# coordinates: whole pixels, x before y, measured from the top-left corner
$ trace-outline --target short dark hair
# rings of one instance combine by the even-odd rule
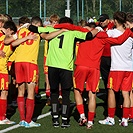
[[[30,23],[30,19],[26,16],[21,16],[23,17],[19,18],[19,26],[21,24]]]
[[[98,21],[101,22],[103,22],[107,19],[109,19],[109,16],[106,14],[101,14],[99,17]]]
[[[7,17],[9,21],[12,21],[12,17],[8,14],[4,14],[5,16],[6,17]]]
[[[113,18],[113,19],[118,21],[118,23],[122,24],[126,22],[126,13],[121,11],[118,11],[114,13]]]
[[[133,14],[128,12],[126,15],[126,21],[131,22],[129,23],[133,23]]]
[[[92,23],[87,23],[87,27],[88,26],[91,28],[95,28],[96,27],[96,23],[94,22],[90,22]]]
[[[59,24],[62,23],[68,23],[73,24],[73,20],[71,18],[67,17],[63,17],[59,20]]]
[[[35,24],[39,22],[41,23],[41,26],[43,26],[42,19],[38,16],[34,16],[33,18],[32,16],[31,23],[35,23]]]
[[[3,28],[8,29],[9,28],[14,31],[15,34],[17,32],[17,28],[14,22],[12,21],[6,21],[4,24]]]

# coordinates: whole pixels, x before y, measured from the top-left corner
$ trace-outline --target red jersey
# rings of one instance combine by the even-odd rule
[[[99,69],[100,64],[100,60],[102,55],[105,44],[105,42],[101,41],[100,38],[95,37],[95,38],[89,41],[87,41],[80,43],[78,50],[78,52],[75,63],[77,65],[90,67]],[[98,35],[98,34],[102,36],[103,38],[108,37],[106,33],[104,32],[100,32],[96,35]]]
[[[104,49],[104,45],[105,47],[106,43],[108,43],[112,45],[119,45],[117,44],[121,45],[129,36],[132,37],[133,35],[131,31],[129,30],[131,29],[126,29],[124,33],[120,36],[116,38],[107,37],[109,36],[104,32],[99,32],[93,40],[87,41],[84,42],[79,45],[79,47],[77,57],[75,63],[77,65],[89,67],[95,68],[99,69],[100,65],[100,63],[101,57]],[[101,38],[106,38],[104,39]]]
[[[111,53],[110,44],[106,44],[104,48],[103,55],[101,56],[111,56]],[[114,23],[113,22],[109,22],[107,26],[107,27],[104,28],[104,31],[106,31],[113,28],[114,27]]]

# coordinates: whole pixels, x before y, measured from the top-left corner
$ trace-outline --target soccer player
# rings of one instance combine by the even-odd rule
[[[8,63],[8,68],[9,74],[11,77],[11,81],[9,85],[9,90],[10,94],[8,96],[10,103],[9,101],[8,105],[13,106],[17,106],[17,94],[18,96],[17,91],[17,87],[15,73],[15,64],[14,64],[17,48],[18,47],[15,47],[15,51],[13,53],[9,58]],[[23,16],[19,18],[19,22],[18,22],[19,24],[17,28],[18,28],[18,30],[24,26],[24,24],[29,23],[30,23],[30,19],[26,16]],[[10,37],[6,37],[4,40],[5,44],[9,44],[7,43],[14,41],[14,39],[11,35]]]
[[[106,93],[106,98],[104,102],[105,102],[105,104],[107,103],[108,91],[107,86],[109,71],[110,73],[111,59],[110,44],[106,44],[104,48],[103,54],[101,60],[100,70],[101,74],[105,89]],[[99,21],[99,25],[103,28],[103,30],[107,32],[108,30],[113,28],[114,27],[114,23],[110,20],[108,15],[106,14],[101,14],[98,20]]]
[[[131,90],[130,94],[130,98],[131,102],[129,114],[129,122],[132,122],[133,124],[133,90]],[[127,27],[132,28],[133,28],[133,14],[131,13],[127,13],[126,17],[126,21]],[[132,53],[133,55],[133,50]],[[133,89],[133,86],[132,87]]]
[[[46,66],[46,61],[48,50],[48,40],[45,40],[44,47],[44,68],[45,80],[46,90],[47,104],[50,105],[50,87],[48,77],[48,66]],[[59,16],[55,14],[54,14],[50,16],[49,21],[51,25],[52,26],[53,26],[59,22]]]
[[[33,122],[31,119],[33,114],[34,108],[34,94],[35,84],[38,77],[38,69],[37,62],[40,39],[40,37],[41,36],[37,35],[39,37],[35,40],[27,40],[27,35],[33,34],[26,28],[21,28],[18,32],[18,39],[12,43],[12,45],[16,45],[20,44],[18,47],[15,60],[15,67],[16,79],[16,83],[18,83],[18,99],[17,97],[18,108],[20,115],[20,121],[19,125],[24,126],[27,128],[34,127],[39,127],[41,124]],[[42,26],[42,20],[38,17],[36,16],[31,19],[31,24],[35,26]],[[59,30],[59,33],[58,31],[50,34],[42,34],[43,37],[45,37],[45,39],[50,39],[63,32],[65,30]],[[24,96],[25,90],[25,86],[27,86],[27,93],[28,93],[26,101],[26,112],[25,109],[25,101]],[[25,55],[27,56],[24,56]]]
[[[49,49],[47,57],[46,63],[48,66],[48,75],[50,86],[51,96],[52,116],[53,126],[55,127],[59,127],[59,103],[58,99],[59,95],[59,84],[61,84],[62,94],[62,122],[61,126],[62,128],[66,128],[70,126],[69,121],[69,115],[70,101],[69,96],[70,98],[70,91],[73,85],[72,76],[73,69],[74,53],[74,42],[75,38],[79,38],[84,40],[87,39],[92,39],[94,35],[96,35],[98,31],[97,29],[93,30],[93,31],[84,33],[77,31],[71,31],[65,32],[51,40],[50,39],[49,45]],[[70,18],[66,17],[59,19],[59,23],[73,23],[73,22]],[[44,28],[39,27],[38,30],[39,31],[46,32]],[[53,31],[55,30],[57,29],[53,29]]]
[[[4,14],[0,14],[0,28],[2,28],[5,22],[9,20],[8,19]],[[5,57],[5,52],[1,50],[0,51],[0,56]]]
[[[106,87],[110,88],[108,90],[108,117],[104,120],[99,120],[99,123],[102,124],[113,125],[115,124],[115,120],[114,119],[116,107],[115,92],[117,92],[120,90],[122,91],[122,95],[124,100],[123,103],[123,111],[122,120],[120,124],[122,126],[127,127],[128,125],[128,121],[130,105],[130,99],[129,92],[131,91],[132,85],[132,59],[132,48],[133,40],[132,38],[128,38],[121,46],[115,46],[111,47],[111,67],[108,80],[108,86]],[[116,27],[114,30],[110,30],[108,31],[108,35],[112,37],[116,37],[120,35],[125,31],[125,27],[124,24],[126,21],[126,13],[122,12],[115,12],[113,16]]]
[[[26,40],[19,45],[16,52],[15,62],[15,66],[16,82],[18,85],[18,99],[17,97],[18,108],[20,115],[20,121],[19,125],[21,126],[25,126],[27,128],[34,127],[38,127],[41,125],[38,123],[36,123],[31,120],[33,114],[34,108],[34,91],[38,74],[37,58],[38,54],[40,39],[39,35],[38,34],[38,39],[34,40]],[[18,40],[14,41],[12,44],[12,45],[16,45],[16,42],[17,44],[20,38],[22,40],[28,35],[32,33],[26,28],[22,28],[18,31],[17,36],[18,34]],[[31,21],[31,23],[37,26],[41,26],[42,24],[42,20],[38,17],[33,17]],[[26,110],[25,107],[25,100],[24,98],[25,90],[27,87],[27,91],[26,106]]]
[[[125,41],[125,40],[121,40],[125,38],[122,35],[120,39],[114,42],[115,39],[110,38],[106,38],[107,37],[108,37],[106,33],[104,32],[96,35],[96,36],[93,40],[87,41],[84,42],[79,45],[79,48],[77,56],[75,63],[76,67],[74,73],[74,91],[76,103],[77,106],[76,106],[79,113],[80,114],[79,125],[82,125],[86,123],[87,121],[87,128],[90,129],[92,128],[95,114],[96,100],[96,93],[98,89],[98,88],[100,73],[99,68],[100,70],[100,61],[104,47],[107,44],[105,43],[114,44],[120,44]],[[89,93],[88,94],[89,101],[88,106],[88,123],[85,116],[83,102],[82,95],[84,88],[84,84],[86,80],[86,89]],[[67,25],[66,29],[72,29],[73,26],[71,25]],[[125,39],[126,39],[130,36],[126,36],[126,37]],[[89,30],[91,30],[90,27],[89,25]],[[61,26],[64,28],[66,28],[62,26],[64,25]],[[101,39],[104,38],[105,38],[107,39]],[[74,30],[76,28],[75,26]],[[79,29],[78,27],[77,29]]]
[[[5,35],[8,36],[14,34],[17,30],[17,28],[15,24],[13,23],[15,22],[10,21],[6,21],[4,24],[3,29],[0,33],[0,50],[4,51],[5,53],[5,57],[0,57],[0,124],[15,124],[15,122],[11,121],[10,120],[6,118],[7,104],[8,87],[8,77],[7,64],[9,56],[12,54],[13,50],[12,51],[12,46],[10,45],[4,45],[4,41]]]

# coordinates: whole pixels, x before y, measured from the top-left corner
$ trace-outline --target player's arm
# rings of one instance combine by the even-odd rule
[[[86,35],[86,39],[84,40],[90,40],[94,38],[94,36],[100,31],[97,29],[93,29],[93,30],[87,33]]]
[[[48,34],[44,33],[40,34],[41,37],[46,40],[49,40],[53,38],[66,31],[69,31],[65,29],[61,29],[56,31],[55,31]]]
[[[38,38],[36,34],[29,34],[29,35],[23,38],[18,39],[11,43],[12,46],[17,46],[22,43],[28,40],[34,40]]]
[[[74,25],[75,24],[65,23],[60,23],[62,24],[58,24],[54,25],[54,28],[59,29],[63,28],[66,29],[71,30],[75,30],[83,32],[89,32],[89,30],[80,26]]]
[[[107,43],[110,43],[112,45],[121,44],[125,42],[128,38],[129,37],[133,37],[133,33],[131,28],[131,31],[130,29],[126,29],[124,33],[120,36],[115,38],[110,37],[105,39],[104,41]]]
[[[101,27],[97,27],[97,28],[92,30],[89,32],[90,31],[86,28],[82,28],[84,27],[74,25],[69,23],[63,23],[61,24],[57,24],[53,27],[56,28],[65,28],[69,30],[75,30],[83,32],[88,32],[86,36],[86,40],[90,40],[99,32],[103,30]]]
[[[0,55],[1,57],[5,57],[6,55],[6,53],[2,50],[0,50]]]
[[[68,31],[66,29],[62,29],[55,31],[52,32],[48,34],[45,33],[48,32],[46,28],[44,27],[37,27],[33,25],[30,25],[29,28],[30,31],[36,33],[43,33],[39,35],[41,36],[41,37],[46,40],[49,40],[55,37],[63,32]]]
[[[28,29],[32,32],[40,34],[39,33],[47,32],[47,31],[46,27],[38,27],[33,25],[29,25]]]
[[[15,40],[17,39],[17,34],[13,34],[15,35],[5,36],[4,40],[4,44],[9,44]]]

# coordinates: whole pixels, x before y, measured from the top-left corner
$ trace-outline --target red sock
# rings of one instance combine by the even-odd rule
[[[18,97],[17,100],[19,113],[20,115],[20,121],[25,120],[25,101],[24,97]]]
[[[80,114],[84,114],[84,105],[82,104],[78,105],[76,107],[79,113]]]
[[[95,112],[88,112],[88,121],[93,121],[94,120]]]
[[[46,93],[46,97],[50,97],[50,89],[47,89],[45,93]]]
[[[129,112],[129,118],[132,119],[133,119],[133,107],[130,107]]]
[[[128,118],[129,116],[129,109],[131,109],[127,107],[123,107],[123,118]]]
[[[112,118],[114,118],[116,108],[108,108],[108,116]]]
[[[0,99],[0,120],[4,120],[6,117],[7,104],[7,100],[5,99]]]
[[[38,94],[39,86],[37,84],[35,87],[35,93]]]
[[[28,99],[27,97],[26,104],[26,122],[30,123],[31,121],[32,115],[33,117],[34,107],[34,99]]]

